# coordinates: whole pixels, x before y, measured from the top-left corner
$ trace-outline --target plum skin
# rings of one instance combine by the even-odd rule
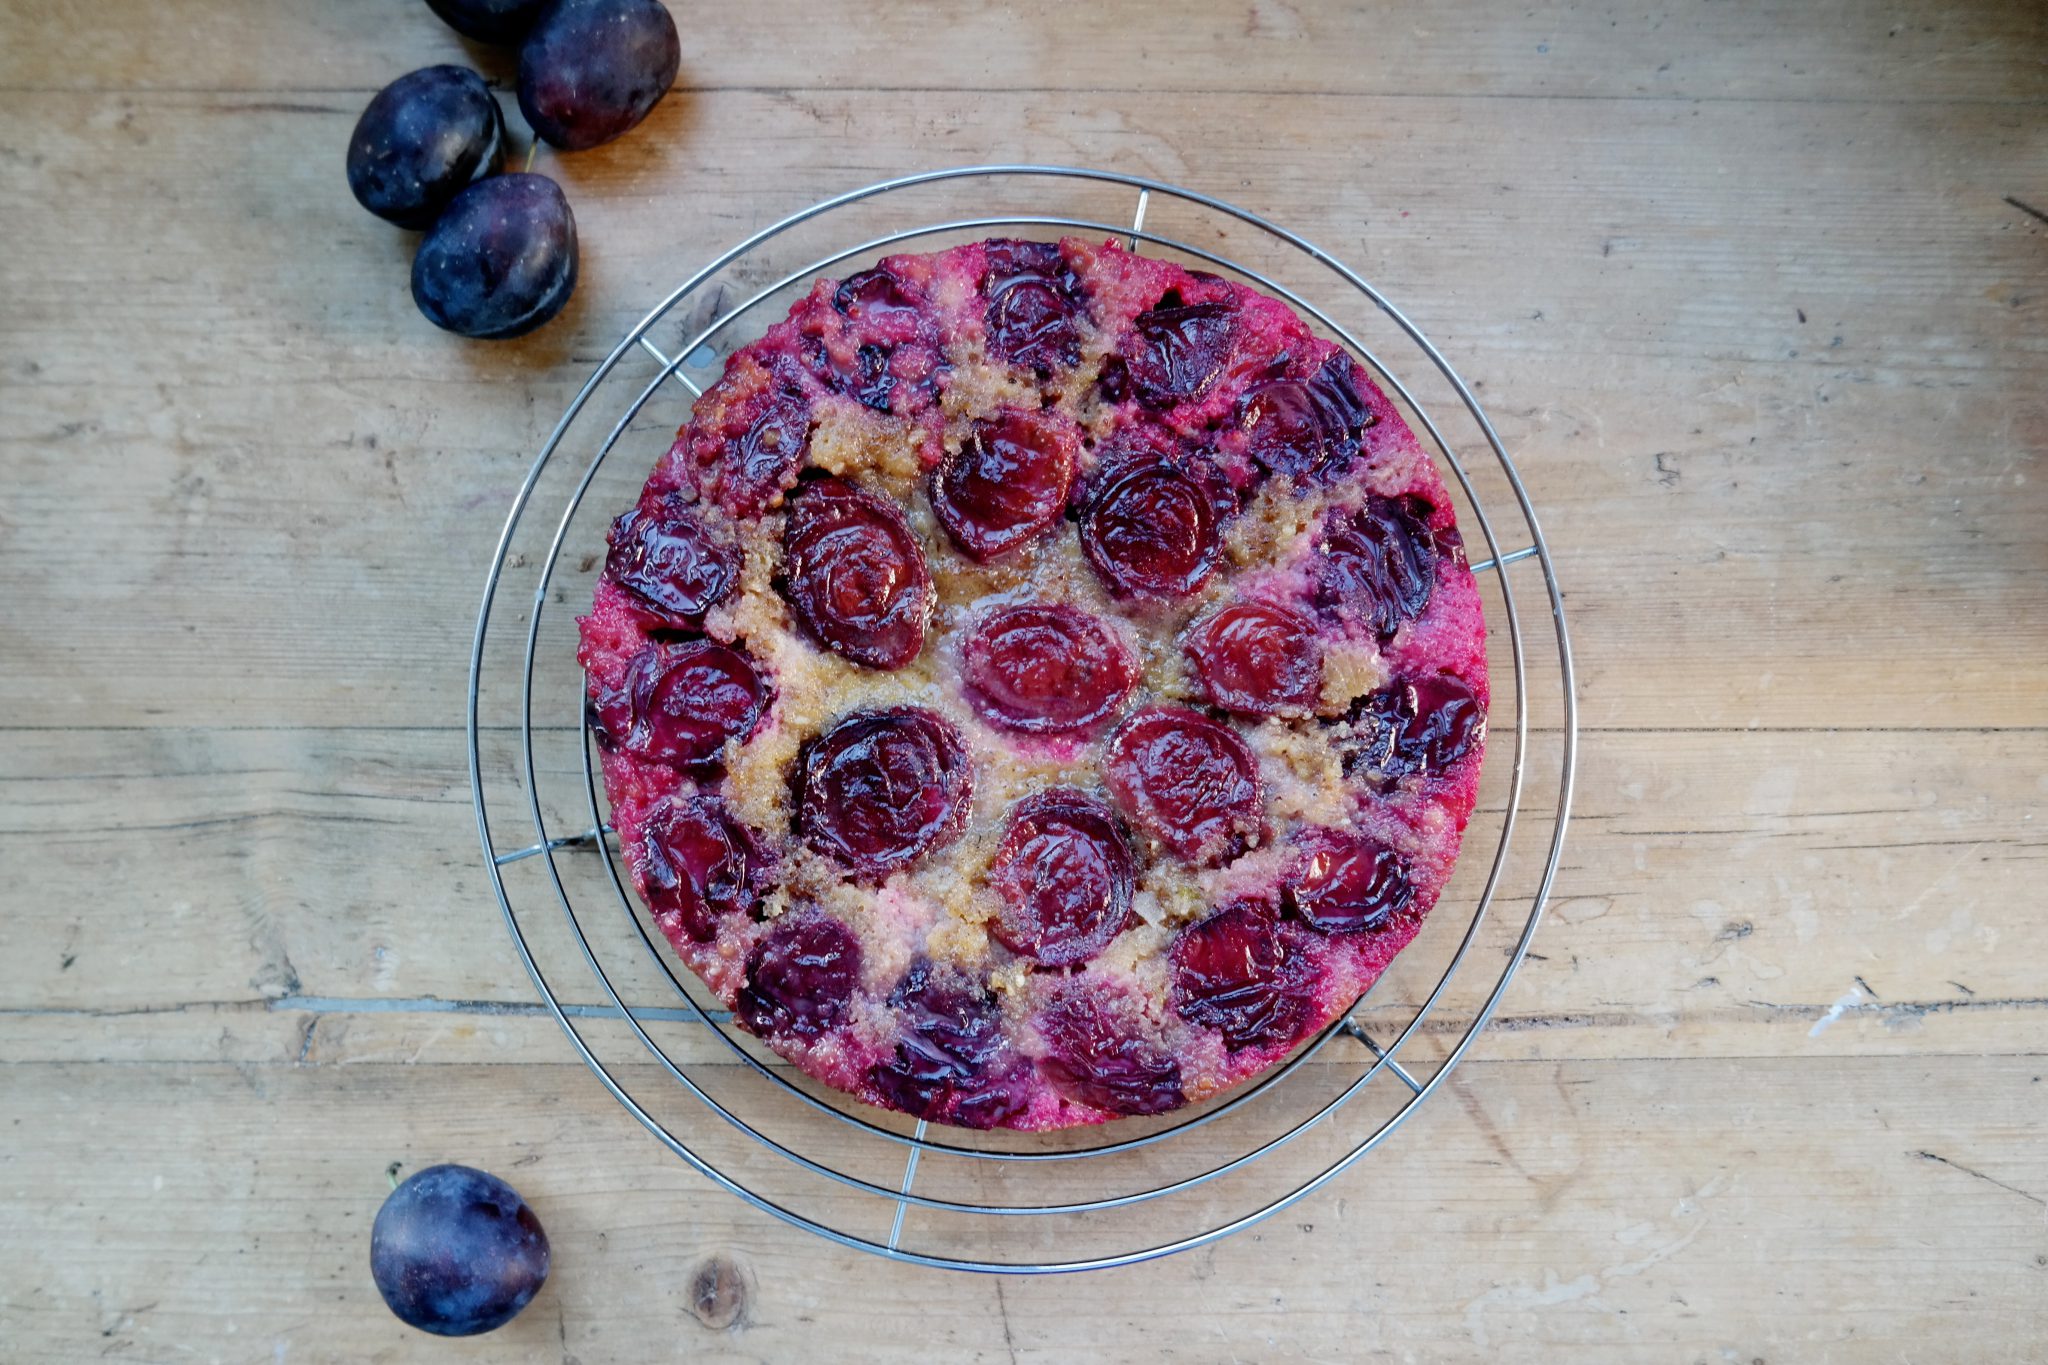
[[[736,585],[742,563],[739,545],[713,532],[677,494],[672,493],[658,505],[632,508],[615,522],[607,538],[606,568],[613,581],[637,598],[636,606],[669,627],[700,628],[705,614],[725,599]]]
[[[1133,712],[1111,736],[1102,765],[1105,784],[1114,802],[1130,820],[1185,861],[1199,867],[1213,867],[1234,860],[1263,836],[1265,793],[1257,759],[1241,737],[1230,728],[1190,708],[1176,704],[1156,704]]]
[[[1312,714],[1322,688],[1322,662],[1314,625],[1292,610],[1264,602],[1244,601],[1227,604],[1191,628],[1182,646],[1193,667],[1197,683],[1212,703],[1235,714],[1253,717],[1273,715],[1301,718]]]
[[[1311,975],[1300,948],[1266,905],[1241,900],[1182,930],[1171,949],[1176,1013],[1194,1024],[1219,1031],[1230,1051],[1291,1043],[1300,1035],[1310,1014]]]
[[[501,1179],[474,1168],[444,1163],[421,1170],[396,1187],[381,1206],[372,1228],[370,1255],[372,1276],[387,1305],[404,1323],[440,1336],[470,1336],[494,1330],[517,1316],[540,1290],[550,1270],[550,1247],[540,1221],[516,1190]]]
[[[988,300],[985,317],[992,353],[1003,361],[1049,375],[1055,367],[1078,363],[1080,338],[1073,319],[1084,310],[1080,284],[1056,243],[1010,239],[993,239],[984,245],[986,272],[982,287]]]
[[[1026,1065],[1009,1050],[996,1001],[985,985],[972,979],[943,980],[928,959],[917,959],[887,1000],[902,1020],[903,1031],[894,1053],[870,1068],[867,1081],[885,1101],[906,1112],[971,1128],[991,1128],[1023,1110]]]
[[[403,228],[428,228],[450,202],[468,186],[496,174],[503,168],[506,133],[501,109],[481,76],[467,68],[444,64],[409,72],[384,88],[367,104],[351,135],[346,158],[347,177],[353,195],[367,210]]]
[[[422,240],[413,260],[411,282],[414,301],[427,319],[445,330],[477,339],[508,339],[528,334],[560,313],[573,291],[579,270],[575,221],[565,196],[554,181],[534,173],[500,175],[472,185],[456,196]]]
[[[1165,1112],[1187,1102],[1179,1060],[1106,1013],[1103,1004],[1075,991],[1058,996],[1034,1022],[1048,1049],[1040,1061],[1041,1072],[1053,1087],[1068,1098],[1112,1113],[1144,1116]]]
[[[875,883],[956,837],[966,818],[973,791],[973,773],[965,742],[956,727],[936,713],[918,707],[895,707],[853,712],[802,745],[791,773],[793,831],[815,850],[861,881]]]
[[[967,440],[934,471],[929,484],[929,499],[935,514],[959,552],[978,563],[997,558],[1048,534],[1057,524],[1070,492],[1073,479],[1074,454],[1072,436],[1038,414],[1009,409],[975,422]]]
[[[1082,550],[1107,591],[1115,598],[1170,602],[1185,598],[1205,583],[1214,570],[1221,546],[1213,505],[1201,486],[1184,471],[1163,463],[1137,463],[1104,482],[1082,510],[1079,533]]]
[[[429,6],[439,18],[465,36],[481,42],[502,45],[517,43],[531,27],[549,0],[426,0]]]
[[[1000,608],[981,619],[962,649],[960,682],[970,704],[991,725],[1025,734],[1079,732],[1095,728],[1119,708],[1137,682],[1139,664],[1122,640],[1103,622],[1067,604],[1035,601]]]
[[[890,672],[907,666],[921,652],[937,595],[922,546],[899,508],[860,486],[835,476],[809,482],[796,497],[784,530],[784,567],[779,583],[800,625],[821,647],[864,667]]]
[[[1392,639],[1403,622],[1420,618],[1433,595],[1440,553],[1430,523],[1435,509],[1415,494],[1389,499],[1372,494],[1356,512],[1332,518],[1318,544],[1319,573],[1314,591],[1319,605],[1336,620],[1355,619],[1371,627],[1382,644]]]
[[[751,737],[772,698],[772,690],[744,649],[697,637],[675,643],[651,639],[627,663],[623,679],[615,686],[594,682],[586,698],[586,718],[600,745],[687,772],[715,768],[729,739]]]
[[[1027,798],[1018,805],[990,866],[989,881],[1002,900],[1002,909],[988,925],[988,933],[1013,951],[1043,966],[1072,967],[1099,955],[1127,925],[1135,884],[1135,870],[1129,849],[1111,809],[1099,799],[1073,788],[1055,788]]]
[[[735,1022],[758,1036],[815,1039],[837,1027],[846,1014],[860,980],[863,953],[859,941],[845,924],[825,912],[809,909],[784,916],[752,949],[746,961],[745,982],[734,1003]]]
[[[553,0],[534,22],[521,48],[517,99],[529,125],[540,138],[565,151],[586,150],[619,137],[641,123],[672,87],[680,66],[680,43],[674,21],[659,0]]]

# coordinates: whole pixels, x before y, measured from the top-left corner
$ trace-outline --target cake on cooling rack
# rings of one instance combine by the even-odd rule
[[[1481,608],[1440,474],[1366,371],[1274,298],[1106,243],[997,240],[888,259],[843,281],[823,280],[760,340],[734,353],[632,508],[618,518],[581,638],[590,720],[626,865],[654,923],[742,1026],[812,1076],[872,1103],[951,1125],[1045,1130],[1173,1109],[1265,1071],[1346,1009],[1414,936],[1449,875],[1477,788],[1488,696]]]

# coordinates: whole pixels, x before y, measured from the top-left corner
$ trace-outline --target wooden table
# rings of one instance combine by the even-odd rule
[[[0,1351],[7,1359],[939,1359],[1932,1361],[2038,1359],[2048,1319],[2048,860],[2048,69],[2048,10],[2035,3],[1289,4],[1012,5],[873,0],[845,21],[804,0],[682,7],[684,86],[625,142],[538,166],[565,181],[583,229],[586,276],[566,318],[520,344],[461,344],[422,323],[404,287],[410,239],[357,210],[340,175],[344,138],[371,90],[431,61],[506,62],[466,47],[414,0],[0,4]],[[1368,270],[1476,380],[1545,513],[1580,650],[1585,751],[1577,821],[1552,915],[1492,1030],[1441,1095],[1367,1162],[1284,1218],[1194,1254],[1094,1277],[1003,1281],[894,1266],[832,1247],[745,1208],[662,1152],[577,1063],[513,957],[475,847],[460,721],[476,592],[510,490],[592,362],[710,250],[825,194],[922,166],[1020,158],[1103,164],[1226,195],[1292,225]],[[445,1157],[513,1176],[549,1221],[558,1268],[531,1311],[482,1344],[433,1343],[388,1317],[364,1269],[387,1164]]]

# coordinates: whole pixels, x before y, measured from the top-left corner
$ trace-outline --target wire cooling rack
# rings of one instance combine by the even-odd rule
[[[674,1154],[745,1202],[838,1244],[904,1262],[981,1272],[1047,1273],[1119,1266],[1205,1245],[1293,1206],[1358,1163],[1442,1087],[1500,1001],[1535,932],[1562,853],[1573,784],[1577,712],[1562,597],[1535,511],[1506,448],[1468,385],[1423,332],[1352,268],[1297,235],[1218,199],[1132,175],[1056,166],[1004,165],[944,170],[881,182],[792,212],[702,267],[628,332],[576,393],[515,494],[487,579],[471,660],[467,729],[476,816],[490,878],[515,944],[548,1008],[604,1086]],[[1172,1114],[1055,1135],[931,1131],[816,1084],[736,1029],[718,1001],[673,959],[622,877],[586,731],[572,617],[585,606],[612,510],[627,504],[729,352],[753,338],[822,272],[860,268],[887,251],[1014,235],[1093,234],[1237,278],[1288,302],[1369,366],[1455,476],[1461,525],[1479,533],[1495,683],[1485,777],[1460,868],[1417,938],[1355,1007],[1255,1084]],[[1511,566],[1526,562],[1539,572],[1553,631],[1525,637]],[[1534,854],[1515,842],[1520,827],[1540,820],[1549,836]],[[1377,1219],[1395,1215],[1398,1192],[1365,1188]],[[1408,382],[1369,345],[1403,348]]]

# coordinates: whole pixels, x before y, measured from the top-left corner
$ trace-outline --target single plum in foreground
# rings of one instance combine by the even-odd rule
[[[545,1283],[550,1263],[549,1241],[537,1217],[513,1187],[487,1172],[448,1163],[419,1171],[392,1190],[373,1225],[370,1260],[373,1279],[388,1306],[404,1323],[441,1336],[467,1336],[495,1330],[521,1312]]]

